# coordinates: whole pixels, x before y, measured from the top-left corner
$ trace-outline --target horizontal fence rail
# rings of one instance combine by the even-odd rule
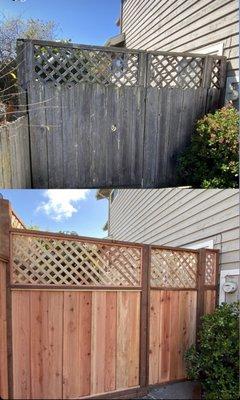
[[[3,341],[0,370],[0,396],[19,399],[32,398],[84,398],[93,397],[114,398],[143,396],[151,386],[186,379],[185,351],[197,341],[202,315],[213,312],[217,301],[218,279],[218,251],[210,249],[197,250],[83,237],[28,230],[4,200],[0,200],[0,213],[3,222],[0,228],[0,274],[1,278],[0,331]]]

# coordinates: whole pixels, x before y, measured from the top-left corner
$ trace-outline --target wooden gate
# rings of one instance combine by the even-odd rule
[[[21,221],[12,213],[7,201],[0,200],[1,223],[0,228],[0,281],[1,285],[0,300],[0,335],[1,341],[0,362],[0,397],[5,398],[23,399],[82,398],[94,397],[111,398],[143,396],[151,385],[185,379],[184,351],[195,342],[201,314],[215,310],[218,260],[216,251],[203,249],[199,251],[151,246],[140,244],[87,238],[26,230]]]
[[[224,57],[182,53],[150,52],[120,48],[112,48],[37,41],[18,41],[20,91],[27,93],[27,98],[23,96],[22,102],[28,106],[33,187],[71,188],[88,187],[150,187],[174,185],[176,181],[176,156],[185,148],[193,132],[196,120],[209,110],[214,109],[220,104],[220,96],[224,90],[226,61]]]
[[[149,385],[156,385],[172,381],[176,381],[186,379],[186,374],[184,358],[185,351],[193,344],[196,343],[197,336],[196,335],[201,322],[201,316],[214,310],[217,300],[216,292],[217,288],[217,277],[218,251],[202,249],[198,251],[196,250],[165,248],[151,246],[151,253],[150,301],[149,362]]]

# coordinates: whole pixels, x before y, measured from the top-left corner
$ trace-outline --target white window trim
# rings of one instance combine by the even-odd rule
[[[185,246],[183,246],[183,247],[191,249],[195,249],[196,251],[196,249],[205,248],[213,249],[214,247],[214,241],[212,240],[207,241],[198,243]]]
[[[215,54],[220,56],[224,55],[223,54],[224,45],[223,42],[219,42],[212,45],[200,48],[196,50],[192,51],[192,53],[209,54]]]
[[[223,285],[227,276],[234,276],[238,275],[239,277],[240,272],[238,268],[234,268],[236,269],[223,270],[221,271],[220,276],[220,280],[219,297],[219,304],[223,303],[226,301],[224,289],[223,291]]]

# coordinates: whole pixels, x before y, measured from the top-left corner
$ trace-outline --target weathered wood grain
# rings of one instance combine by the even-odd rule
[[[0,188],[30,188],[31,184],[30,157],[29,142],[28,121],[28,117],[22,117],[13,122],[5,124],[7,125],[0,126]]]
[[[216,106],[216,99],[208,96],[208,90],[203,88],[180,90],[182,89],[156,88],[149,87],[147,91],[144,154],[143,187],[155,187],[174,186],[177,181],[176,169],[178,156],[184,151],[189,144],[196,122],[205,112],[205,107],[213,109],[213,101]]]
[[[221,89],[210,89],[215,83],[211,74],[216,57],[185,53],[145,52],[126,49],[122,51],[103,47],[70,44],[68,51],[66,45],[59,43],[36,41],[22,41],[19,49],[25,47],[25,60],[20,69],[21,84],[28,92],[31,152],[31,165],[34,188],[57,188],[136,187],[154,187],[173,186],[177,184],[176,170],[177,158],[189,143],[197,119],[209,110],[214,110],[220,103],[219,91],[223,91],[225,76],[225,58],[218,56],[219,64],[215,66],[221,70],[217,84]],[[52,67],[53,73],[46,72],[46,64]],[[44,57],[39,46],[44,46]],[[170,65],[170,72],[166,67],[166,63]],[[190,65],[186,70],[185,61]]]

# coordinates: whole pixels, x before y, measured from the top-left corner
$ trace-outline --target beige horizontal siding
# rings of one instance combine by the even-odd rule
[[[124,189],[120,190],[110,207],[109,228],[109,235],[115,239],[140,242],[151,244],[157,244],[182,247],[189,246],[202,242],[213,240],[215,248],[221,249],[221,267],[224,269],[230,269],[238,266],[239,260],[239,192],[235,189],[222,190],[218,189],[198,190],[173,188],[175,189],[148,189],[144,190],[132,189]]]
[[[224,46],[223,54],[229,58],[228,75],[231,76],[238,74],[238,36],[239,28],[238,23],[239,17],[238,0],[200,0],[195,1],[189,0],[170,0],[166,1],[152,0],[147,1],[143,0],[124,0],[123,13],[122,29],[126,36],[126,46],[129,48],[137,48],[147,50],[157,50],[186,52],[197,51],[201,52],[201,48],[221,42]]]

